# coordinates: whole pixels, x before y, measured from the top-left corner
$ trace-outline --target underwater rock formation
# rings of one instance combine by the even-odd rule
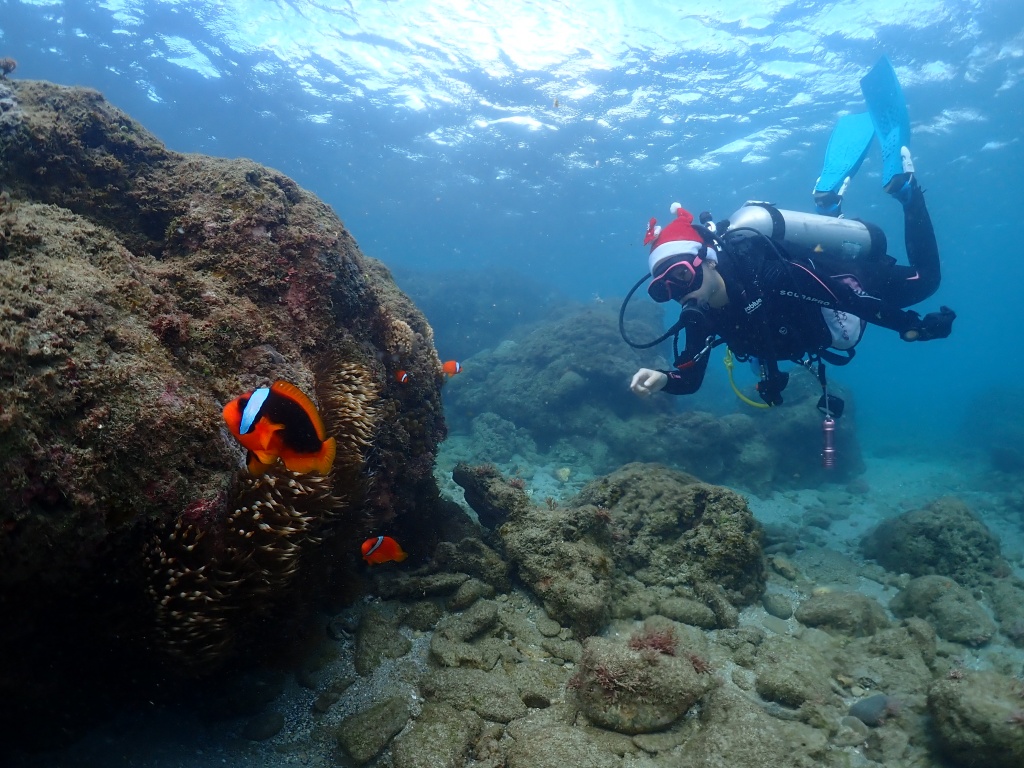
[[[465,460],[508,462],[517,453],[530,463],[567,462],[591,468],[595,474],[608,472],[630,461],[661,462],[692,473],[708,482],[729,483],[760,492],[786,487],[812,487],[828,480],[848,480],[865,470],[856,435],[855,409],[850,401],[835,436],[840,461],[833,470],[824,470],[821,459],[821,415],[815,406],[822,392],[813,376],[794,374],[786,393],[786,407],[760,410],[740,405],[738,412],[719,415],[694,409],[690,400],[664,395],[640,400],[627,389],[630,377],[641,366],[665,368],[669,365],[652,350],[634,351],[621,340],[615,307],[597,304],[571,311],[465,361],[465,370],[457,384],[444,395],[452,433],[473,436]],[[625,325],[632,338],[654,338],[660,329],[658,315],[639,315]]]
[[[64,666],[51,664],[58,656],[77,669],[102,668],[101,659],[116,653],[122,670],[134,656],[155,663],[143,648],[150,643],[174,663],[213,668],[234,658],[244,645],[271,643],[274,633],[251,631],[254,619],[282,608],[282,596],[302,594],[286,611],[313,601],[333,570],[355,560],[362,534],[374,523],[427,516],[438,495],[432,473],[436,446],[446,433],[439,397],[443,379],[430,326],[381,264],[365,256],[332,210],[281,173],[249,161],[176,154],[94,91],[42,83],[1,81],[0,91],[0,376],[0,495],[4,499],[0,537],[0,606],[6,631],[0,649],[23,660],[18,674],[4,675],[0,696],[32,706],[33,695],[45,700]],[[223,402],[280,377],[314,397],[339,451],[329,477],[298,477],[280,468],[257,480],[238,473],[244,456],[220,421]],[[399,366],[413,375],[400,387],[392,377]]]
[[[480,523],[486,528],[492,529],[499,525],[511,514],[519,514],[531,504],[522,484],[514,478],[507,480],[493,464],[470,466],[464,463],[457,463],[452,473],[454,482],[463,488],[467,504],[476,512]]]
[[[802,603],[795,613],[795,618],[804,625],[857,637],[871,636],[880,629],[888,627],[889,621],[883,607],[874,599],[856,592],[836,592],[829,590],[814,594]]]
[[[1014,575],[1013,569],[1002,555],[999,539],[961,499],[945,497],[880,523],[861,540],[862,552],[889,570],[914,577],[889,605],[896,615],[926,617],[944,639],[970,646],[984,645],[992,639],[996,630],[988,614],[994,614],[999,631],[1014,645],[1024,648],[1024,580]]]
[[[584,645],[583,658],[568,686],[575,689],[582,711],[590,721],[605,728],[627,734],[649,733],[663,730],[683,716],[703,696],[717,686],[707,661],[695,654],[686,655],[683,649],[677,649],[672,625],[660,626],[652,624],[635,631],[628,645],[600,637],[589,638]]]
[[[725,488],[704,484],[694,478],[658,465],[630,464],[587,485],[577,497],[562,505],[550,498],[537,505],[489,466],[477,468],[460,467],[461,482],[467,487],[467,500],[484,520],[505,520],[497,530],[502,547],[522,578],[553,618],[573,628],[580,637],[598,633],[611,617],[645,617],[658,613],[707,628],[736,626],[738,608],[755,602],[764,591],[766,575],[760,528],[742,497]]]
[[[577,501],[607,511],[615,547],[615,559],[636,581],[628,588],[638,596],[657,594],[670,587],[674,594],[702,602],[712,609],[721,626],[732,625],[730,605],[741,607],[754,603],[764,593],[766,578],[761,529],[742,496],[724,487],[704,483],[691,476],[658,465],[629,464],[609,475],[591,482],[582,490]]]
[[[865,555],[876,560],[883,566],[898,573],[907,573],[913,576],[937,575],[948,576],[963,586],[975,586],[986,582],[998,573],[1007,574],[1010,570],[1001,555],[999,541],[962,500],[949,497],[932,502],[923,508],[909,511],[884,521],[862,539],[862,549]]]
[[[988,643],[996,632],[996,626],[985,610],[973,597],[969,591],[948,577],[930,575],[912,579],[890,602],[890,608],[895,615],[903,618],[914,616],[925,619],[933,626],[938,636],[946,640],[971,646],[979,646]]]
[[[994,672],[970,671],[935,681],[928,693],[928,709],[934,721],[934,729],[944,757],[953,765],[966,767],[983,766],[994,768],[1017,768],[1024,763],[1024,689],[1019,679]]]

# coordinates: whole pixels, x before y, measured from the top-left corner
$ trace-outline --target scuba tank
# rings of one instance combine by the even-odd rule
[[[725,222],[726,231],[747,228],[760,233],[770,239],[812,254],[829,257],[842,261],[866,258],[885,258],[887,243],[884,232],[875,225],[857,220],[779,209],[769,203],[751,201],[746,203]]]

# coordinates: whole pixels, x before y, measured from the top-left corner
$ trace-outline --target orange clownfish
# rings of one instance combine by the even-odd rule
[[[368,564],[379,564],[391,561],[400,562],[405,560],[408,555],[403,550],[396,540],[389,536],[379,536],[365,540],[361,546],[362,555]]]
[[[403,384],[409,382],[409,375],[407,371],[403,370],[397,370],[394,375],[397,382]]]
[[[261,387],[231,401],[223,408],[223,417],[231,433],[248,451],[247,467],[252,475],[262,475],[280,458],[288,470],[300,473],[315,472],[325,476],[330,472],[336,453],[336,439],[326,437],[324,424],[317,409],[306,395],[294,385],[279,379],[269,387]]]
[[[462,366],[460,362],[452,360],[450,360],[443,363],[442,368],[445,374],[452,376],[462,372]]]

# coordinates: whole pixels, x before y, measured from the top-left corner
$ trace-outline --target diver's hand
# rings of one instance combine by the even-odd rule
[[[947,306],[941,306],[939,312],[927,313],[915,327],[903,332],[900,336],[906,341],[926,341],[941,338],[946,338],[950,335],[953,322],[956,318],[956,313]]]
[[[762,400],[769,406],[778,406],[783,404],[782,392],[788,384],[789,378],[789,372],[776,372],[776,374],[761,380],[756,386],[757,391]]]
[[[640,368],[633,377],[630,384],[630,388],[632,392],[639,396],[648,396],[663,389],[666,385],[668,381],[668,375],[663,372],[645,368]]]

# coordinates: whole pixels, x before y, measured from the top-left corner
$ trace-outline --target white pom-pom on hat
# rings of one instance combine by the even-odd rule
[[[670,213],[675,214],[682,208],[681,204],[677,202],[673,202],[670,206]]]

